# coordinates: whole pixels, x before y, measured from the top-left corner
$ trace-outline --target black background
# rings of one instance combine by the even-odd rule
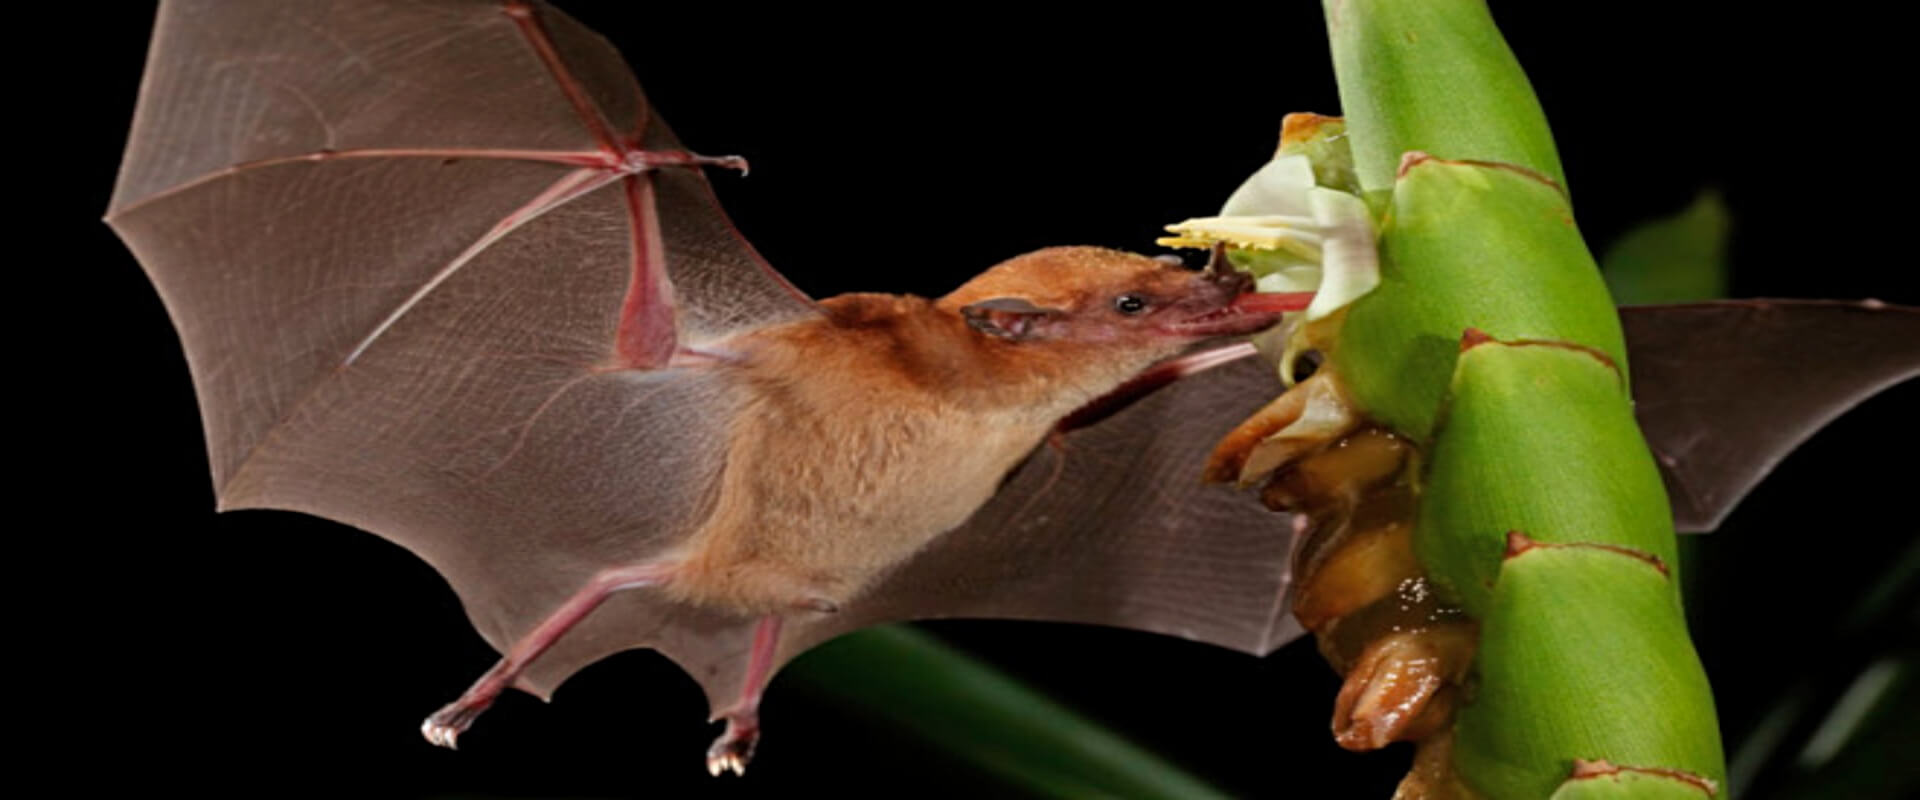
[[[697,687],[656,655],[629,652],[587,669],[547,704],[510,696],[448,753],[423,743],[417,723],[492,661],[440,578],[401,548],[343,526],[284,512],[215,515],[188,373],[162,308],[134,262],[100,223],[135,93],[151,11],[134,3],[91,10],[76,40],[55,42],[12,103],[62,132],[26,146],[24,186],[53,197],[43,222],[14,232],[49,246],[14,267],[52,285],[14,295],[22,332],[13,394],[27,402],[10,567],[16,592],[14,728],[35,740],[24,762],[91,789],[184,788],[224,794],[781,794],[812,790],[944,796],[1007,792],[1003,786],[910,737],[776,679],[764,712],[769,736],[746,779],[709,780],[700,757],[712,734]],[[1299,1],[1257,13],[1188,7],[1052,19],[970,7],[753,16],[737,11],[642,11],[627,3],[564,5],[621,46],[657,106],[691,148],[750,157],[752,177],[715,176],[724,203],[765,255],[816,297],[854,289],[938,294],[998,259],[1046,245],[1084,243],[1150,250],[1159,224],[1210,211],[1269,154],[1283,112],[1338,110],[1318,7]],[[1915,299],[1910,217],[1896,195],[1912,160],[1893,112],[1912,98],[1881,20],[1782,16],[1506,2],[1494,8],[1553,121],[1583,229],[1597,249],[1635,223],[1679,209],[1703,186],[1723,189],[1735,216],[1735,295]],[[1791,457],[1689,567],[1708,586],[1692,612],[1731,748],[1788,685],[1851,670],[1861,656],[1831,636],[1850,599],[1914,541],[1915,523],[1897,510],[1914,489],[1913,386],[1874,399]],[[1348,755],[1326,735],[1335,678],[1305,645],[1263,659],[1123,630],[976,621],[931,628],[1237,795],[1387,797],[1407,754]]]

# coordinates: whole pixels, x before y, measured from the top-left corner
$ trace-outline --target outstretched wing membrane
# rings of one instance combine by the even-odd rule
[[[726,424],[746,402],[727,371],[675,366],[740,332],[816,313],[812,304],[759,258],[720,213],[699,167],[650,107],[609,43],[544,5],[488,0],[343,0],[279,3],[170,0],[164,4],[109,220],[143,262],[175,321],[192,367],[221,507],[283,507],[341,520],[402,543],[434,565],[453,585],[478,629],[498,648],[523,634],[601,568],[655,558],[703,518],[721,463]],[[1216,440],[1278,390],[1266,366],[1247,360],[1185,379],[1034,455],[982,511],[837,614],[791,620],[778,650],[781,663],[836,634],[879,622],[934,617],[1007,617],[1117,624],[1265,654],[1301,632],[1287,612],[1289,525],[1250,498],[1199,484],[1198,471]],[[1886,341],[1920,342],[1912,309],[1751,301],[1626,312],[1640,418],[1667,474],[1682,529],[1710,528],[1793,445],[1860,398],[1920,371],[1920,359]],[[521,685],[543,693],[589,662],[620,649],[655,646],[689,670],[718,706],[740,687],[752,622],[631,593],[617,594],[538,661]]]
[[[108,219],[145,265],[178,328],[193,373],[221,508],[290,508],[344,521],[402,543],[434,565],[454,585],[476,625],[498,647],[524,631],[601,566],[649,558],[688,533],[720,467],[718,446],[739,395],[718,371],[671,368],[674,357],[745,330],[814,313],[813,305],[764,264],[721,215],[698,166],[649,106],[617,52],[603,39],[547,7],[517,2],[227,2],[171,0],[162,6],[138,110]]]
[[[1679,531],[1712,531],[1781,459],[1836,417],[1883,390],[1920,374],[1920,309],[1882,303],[1794,300],[1742,300],[1622,308],[1638,418],[1663,474]]]

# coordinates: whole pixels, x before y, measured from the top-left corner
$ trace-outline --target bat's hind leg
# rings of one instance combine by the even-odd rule
[[[515,642],[500,661],[483,675],[455,701],[435,712],[422,723],[421,732],[434,745],[455,748],[458,735],[469,727],[476,718],[490,706],[502,691],[513,684],[529,665],[612,594],[619,591],[658,584],[672,574],[675,565],[667,563],[648,563],[601,571],[531,631]]]
[[[715,716],[726,720],[726,729],[710,747],[707,754],[707,768],[716,777],[726,770],[742,776],[758,742],[760,730],[758,708],[764,688],[771,673],[781,625],[781,617],[768,616],[761,619],[755,630],[753,645],[740,697],[735,703]]]

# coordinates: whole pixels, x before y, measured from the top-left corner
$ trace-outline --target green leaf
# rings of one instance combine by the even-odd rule
[[[1920,709],[1920,652],[1908,647],[1907,652],[1877,660],[1858,673],[1795,759],[1804,774],[1783,787],[1779,795],[1792,800],[1843,797],[1853,800],[1889,800],[1911,797],[1920,789],[1920,763],[1913,758],[1920,741],[1912,716]]]
[[[816,690],[830,694],[845,705],[886,720],[926,740],[936,748],[1038,794],[1065,797],[1194,798],[1227,797],[1224,793],[986,664],[913,628],[894,624],[844,636],[801,657],[791,666],[791,674]]]
[[[1920,543],[1913,543],[1858,595],[1851,610],[1828,630],[1831,635],[1808,645],[1856,663],[1800,678],[1778,695],[1767,715],[1747,730],[1729,769],[1730,789],[1740,795],[1751,789],[1772,788],[1770,796],[1788,798],[1846,797],[1873,800],[1909,797],[1920,787],[1920,762],[1908,756],[1920,746],[1920,731],[1911,722],[1920,711],[1920,649],[1908,643],[1914,611],[1911,598],[1920,572]]]
[[[1603,274],[1617,304],[1680,303],[1724,298],[1728,283],[1726,256],[1731,219],[1719,192],[1705,189],[1687,207],[1670,216],[1645,223],[1619,237],[1601,258]]]

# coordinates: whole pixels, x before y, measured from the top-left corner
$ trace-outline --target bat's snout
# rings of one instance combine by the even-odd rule
[[[1230,268],[1216,269],[1211,266],[1194,277],[1188,298],[1177,306],[1176,321],[1163,327],[1167,332],[1187,337],[1196,337],[1250,334],[1266,328],[1280,320],[1280,314],[1247,311],[1236,306],[1236,300],[1254,289],[1255,281],[1251,275]]]
[[[1239,295],[1252,290],[1255,282],[1252,276],[1233,267],[1227,256],[1224,243],[1216,243],[1211,251],[1207,262],[1200,274],[1215,287],[1224,293],[1226,300],[1230,301]]]

